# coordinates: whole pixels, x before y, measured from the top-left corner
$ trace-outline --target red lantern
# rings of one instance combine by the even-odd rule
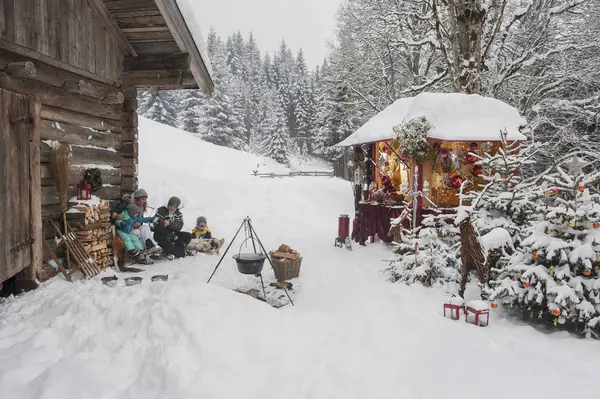
[[[456,320],[460,319],[460,314],[462,310],[463,314],[465,310],[464,304],[464,300],[461,298],[456,296],[451,298],[448,302],[444,304],[443,309],[444,313],[444,317],[449,318]]]
[[[470,145],[470,149],[474,151],[478,149],[478,144],[475,142],[471,142]]]
[[[338,220],[338,236],[341,240],[342,244],[349,236],[349,216],[345,214],[341,214]]]
[[[473,324],[479,326],[486,327],[489,323],[489,308],[485,302],[479,300],[475,301],[472,301],[467,304],[465,315],[465,319],[467,323]]]
[[[483,172],[483,170],[481,166],[479,165],[475,165],[473,168],[472,173],[476,176],[480,176]]]
[[[84,180],[83,180],[76,186],[77,192],[77,199],[80,200],[89,200],[91,199],[91,195],[90,190],[91,190],[91,186],[89,183]]]

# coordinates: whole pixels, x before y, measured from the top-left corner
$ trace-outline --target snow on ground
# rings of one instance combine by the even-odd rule
[[[140,124],[140,183],[149,191],[151,204],[159,205],[175,194],[185,199],[185,227],[190,230],[197,215],[206,215],[214,234],[230,240],[246,215],[250,215],[261,240],[269,250],[284,242],[303,253],[303,266],[292,293],[297,307],[274,308],[231,289],[259,287],[258,279],[238,274],[231,256],[240,246],[237,240],[210,284],[205,283],[220,257],[204,255],[149,266],[143,277],[168,272],[169,282],[150,283],[147,277],[140,286],[125,287],[121,277],[117,288],[104,287],[97,278],[71,284],[57,277],[35,291],[0,303],[0,390],[2,399],[57,398],[131,399],[142,398],[367,398],[452,399],[489,398],[596,398],[595,376],[600,354],[595,341],[578,340],[564,333],[546,335],[507,319],[497,309],[492,311],[490,327],[482,328],[442,317],[442,304],[448,295],[432,289],[388,283],[380,272],[391,252],[380,243],[350,250],[334,248],[338,214],[352,211],[351,184],[337,179],[315,177],[266,179],[249,176],[257,161],[254,156],[204,143],[191,135],[141,119]],[[264,273],[267,284],[274,279],[268,267]]]

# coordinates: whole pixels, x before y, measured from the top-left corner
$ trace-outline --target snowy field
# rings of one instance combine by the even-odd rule
[[[576,339],[565,333],[547,335],[504,318],[499,309],[492,312],[490,327],[482,328],[442,318],[442,304],[447,295],[437,290],[387,283],[381,271],[392,252],[381,243],[348,251],[333,247],[339,213],[353,213],[351,184],[337,179],[308,177],[301,178],[261,179],[250,175],[258,162],[255,156],[208,144],[186,133],[141,118],[140,125],[140,185],[150,192],[150,205],[159,206],[174,194],[184,201],[185,229],[192,229],[196,216],[205,215],[215,236],[226,237],[226,247],[245,216],[249,215],[260,238],[270,251],[285,242],[303,254],[302,271],[291,293],[296,305],[276,309],[231,289],[260,287],[256,278],[238,274],[230,255],[239,250],[238,239],[209,286],[205,283],[218,261],[218,256],[203,255],[149,266],[145,276],[168,272],[170,281],[130,287],[105,288],[98,279],[68,283],[58,276],[33,292],[0,303],[0,398],[5,399],[43,399],[276,398],[339,398],[476,399],[598,397],[596,378],[600,355],[599,342]],[[282,167],[263,159],[260,171],[285,171]],[[325,165],[298,165],[294,168],[323,169]],[[266,283],[274,281],[272,271],[265,270]]]

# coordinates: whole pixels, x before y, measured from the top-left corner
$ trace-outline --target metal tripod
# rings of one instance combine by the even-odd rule
[[[274,269],[273,265],[269,256],[261,241],[252,225],[251,220],[248,215],[243,221],[222,256],[208,280],[207,283],[209,283],[213,277],[233,243],[244,226],[246,226],[248,230],[250,237],[254,236],[258,242],[262,251],[266,257],[273,270]],[[293,307],[295,305],[288,292],[285,286],[281,286]],[[257,275],[260,277],[263,290],[263,294],[265,297],[266,302],[266,296],[264,284],[262,277],[262,274]],[[254,240],[252,239],[253,246],[256,253],[256,248]]]

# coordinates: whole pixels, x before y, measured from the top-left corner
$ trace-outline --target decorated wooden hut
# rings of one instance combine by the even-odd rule
[[[43,238],[55,235],[52,230],[43,232],[43,221],[58,219],[61,213],[58,190],[51,163],[51,142],[71,145],[71,168],[69,172],[69,196],[74,195],[77,182],[82,179],[84,170],[91,165],[100,168],[103,184],[95,195],[106,200],[114,200],[137,189],[138,150],[137,89],[161,90],[165,89],[198,88],[206,93],[213,90],[210,67],[189,0],[0,0],[0,284],[18,274],[20,281],[35,280],[43,258]]]
[[[526,140],[523,130],[527,124],[516,109],[499,100],[473,94],[451,93],[422,93],[414,97],[399,99],[367,122],[338,146],[353,148],[357,162],[350,162],[349,168],[354,169],[355,183],[361,198],[357,198],[361,244],[377,235],[380,239],[388,242],[392,240],[388,235],[390,219],[399,217],[406,208],[415,205],[408,214],[407,221],[413,219],[418,226],[423,216],[434,207],[449,212],[459,204],[459,191],[463,181],[468,180],[475,183],[469,187],[476,187],[481,180],[482,168],[476,164],[477,155],[495,154],[499,148],[502,132],[509,143]],[[421,193],[413,198],[415,192]]]

